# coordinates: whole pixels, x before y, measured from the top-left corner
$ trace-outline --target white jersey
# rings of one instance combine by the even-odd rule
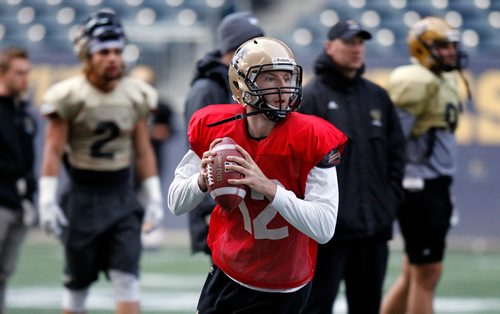
[[[99,171],[111,171],[125,168],[130,165],[132,153],[132,133],[138,120],[147,116],[149,110],[156,108],[158,100],[158,94],[151,86],[139,80],[127,77],[122,78],[113,90],[106,93],[99,90],[89,83],[85,76],[81,75],[58,83],[51,87],[44,96],[44,102],[41,108],[41,113],[45,115],[55,114],[69,122],[68,144],[66,148],[71,166],[81,169]]]

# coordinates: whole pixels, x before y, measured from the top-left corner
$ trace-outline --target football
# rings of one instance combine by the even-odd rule
[[[228,179],[239,179],[243,177],[243,175],[235,171],[226,170],[226,166],[230,164],[234,164],[234,162],[226,160],[228,156],[237,156],[242,157],[242,155],[236,150],[235,143],[230,137],[224,137],[221,142],[217,143],[213,148],[213,151],[216,152],[212,163],[207,166],[208,184],[208,190],[212,198],[224,209],[229,211],[237,208],[244,198],[246,194],[246,185],[233,185],[228,183]]]

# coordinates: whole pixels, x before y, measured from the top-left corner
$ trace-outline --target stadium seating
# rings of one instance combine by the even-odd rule
[[[120,16],[132,45],[126,59],[127,64],[142,62],[157,68],[159,80],[173,91],[184,91],[190,79],[195,60],[215,45],[215,30],[222,17],[237,10],[248,10],[254,8],[255,14],[267,21],[266,30],[274,29],[272,24],[287,24],[277,32],[267,31],[272,35],[282,39],[290,45],[306,72],[310,73],[314,61],[322,49],[329,27],[340,19],[355,18],[375,37],[367,43],[367,60],[383,65],[385,61],[401,60],[405,63],[408,57],[406,39],[408,27],[420,18],[430,15],[442,16],[452,24],[462,30],[462,44],[472,60],[496,56],[500,51],[500,1],[493,0],[316,0],[301,4],[307,12],[294,12],[294,18],[286,19],[294,7],[289,0],[270,1],[256,0],[236,1],[220,0],[0,0],[0,47],[11,45],[20,45],[31,51],[35,62],[47,63],[58,62],[78,62],[73,54],[69,36],[79,22],[92,12],[106,8],[113,10]],[[170,98],[182,104],[184,94],[171,92]]]
[[[401,56],[407,54],[406,41],[407,27],[420,18],[433,15],[443,17],[452,25],[462,30],[462,40],[466,50],[470,50],[470,54],[492,54],[500,49],[498,31],[500,27],[500,1],[480,0],[421,0],[417,1],[401,0],[362,0],[336,1],[330,0],[323,3],[312,16],[305,17],[296,22],[296,29],[307,29],[312,37],[310,44],[318,49],[318,45],[322,43],[330,26],[322,23],[321,14],[328,12],[334,12],[339,19],[354,18],[361,22],[374,36],[374,40],[369,43],[370,47],[369,52],[372,56]],[[292,45],[300,49],[301,42]]]
[[[467,40],[463,44],[468,45],[473,53],[493,53],[498,47],[497,33],[500,26],[498,20],[500,16],[500,1],[482,0],[421,0],[417,1],[401,0],[360,0],[338,1],[329,0],[320,2],[310,2],[317,7],[315,14],[297,20],[293,31],[283,34],[283,38],[290,38],[293,46],[306,51],[318,50],[324,40],[327,29],[332,24],[331,18],[356,18],[374,34],[373,54],[398,55],[406,53],[405,43],[406,31],[409,24],[406,16],[413,16],[413,21],[417,18],[432,15],[442,16],[455,26],[467,32]],[[97,9],[108,8],[117,12],[125,24],[140,25],[144,26],[169,24],[187,27],[195,25],[213,28],[224,15],[236,9],[232,1],[216,0],[89,0],[82,1],[43,0],[1,0],[0,5],[0,45],[22,43],[39,47],[44,42],[43,46],[61,48],[70,46],[63,43],[67,38],[69,29],[87,15]],[[293,37],[295,30],[298,35]],[[256,6],[261,4],[256,0]],[[306,34],[305,40],[301,35]]]

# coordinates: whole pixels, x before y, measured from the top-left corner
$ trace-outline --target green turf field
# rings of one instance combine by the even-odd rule
[[[208,268],[208,259],[202,255],[190,255],[187,245],[187,232],[167,233],[166,245],[160,250],[144,252],[142,263],[142,313],[194,313],[198,296]],[[451,248],[445,262],[445,272],[439,286],[437,299],[435,305],[437,313],[476,313],[487,314],[500,313],[500,250],[474,250]],[[12,280],[7,294],[8,314],[47,314],[60,313],[62,253],[59,245],[55,240],[37,232],[32,232],[23,247],[17,271]],[[113,295],[110,286],[103,278],[92,290],[88,302],[89,313],[102,314],[113,314]],[[392,250],[386,285],[393,282],[394,278],[399,270],[401,251],[395,244]],[[335,313],[345,313],[345,304],[342,295],[335,306]]]

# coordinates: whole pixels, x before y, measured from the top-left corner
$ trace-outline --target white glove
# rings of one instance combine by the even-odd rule
[[[67,226],[68,222],[62,210],[58,205],[56,200],[58,179],[57,177],[42,176],[39,181],[39,199],[38,204],[40,221],[40,225],[47,233],[51,233],[57,236],[61,236],[63,226]]]
[[[27,199],[23,199],[22,201],[21,199],[21,206],[23,210],[23,221],[24,225],[28,227],[32,227],[36,222],[36,218],[37,216],[36,211],[31,201]]]
[[[405,176],[403,179],[402,184],[403,188],[409,191],[414,192],[419,192],[423,190],[425,185],[425,183],[424,179],[420,177],[410,176]]]
[[[149,177],[143,181],[142,186],[143,191],[145,198],[145,214],[142,227],[143,232],[148,233],[152,231],[160,225],[164,216],[163,203],[163,197],[162,197],[160,181],[158,176],[152,176],[154,177]]]

